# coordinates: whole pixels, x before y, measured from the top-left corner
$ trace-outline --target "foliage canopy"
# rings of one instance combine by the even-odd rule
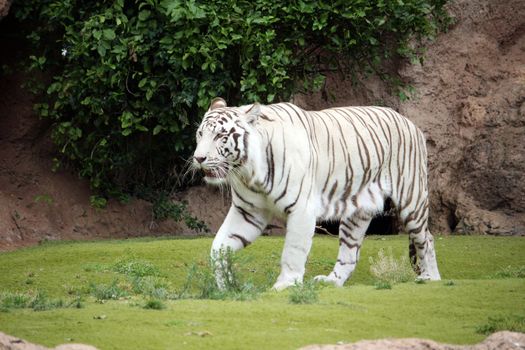
[[[382,62],[396,56],[415,59],[421,54],[412,43],[434,35],[447,18],[443,7],[446,0],[374,0],[293,1],[271,0],[242,1],[232,0],[131,0],[127,1],[30,0],[14,2],[13,10],[18,20],[30,29],[28,35],[32,48],[30,69],[52,72],[52,80],[43,90],[43,101],[35,106],[40,115],[54,121],[53,138],[63,159],[71,162],[99,193],[137,192],[137,185],[164,189],[174,179],[168,175],[174,167],[179,173],[193,147],[193,132],[212,97],[222,96],[232,104],[287,100],[294,92],[321,87],[326,72],[380,72]]]

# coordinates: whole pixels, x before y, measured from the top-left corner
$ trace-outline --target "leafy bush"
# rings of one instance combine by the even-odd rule
[[[380,249],[376,259],[369,257],[370,267],[370,272],[376,279],[376,289],[390,289],[393,284],[406,282],[412,280],[416,277],[414,272],[406,256],[403,256],[398,259],[393,255],[391,247],[390,249],[389,247],[388,254],[385,254],[384,249]]]
[[[129,294],[128,290],[117,281],[119,280],[114,280],[110,285],[106,284],[100,283],[102,284],[91,283],[89,288],[90,294],[98,300],[117,300],[124,297],[128,296]]]
[[[246,1],[144,0],[124,1],[29,0],[14,2],[12,11],[21,23],[21,28],[28,28],[31,51],[29,67],[33,71],[46,70],[53,80],[43,89],[43,101],[34,106],[40,115],[54,122],[52,137],[62,157],[77,168],[81,176],[90,179],[92,187],[103,195],[134,192],[138,183],[153,188],[165,188],[176,181],[169,175],[174,167],[179,173],[193,147],[193,130],[213,97],[222,96],[233,104],[256,101],[267,102],[286,100],[295,92],[304,89],[320,88],[327,72],[375,72],[384,77],[382,62],[397,56],[418,60],[422,51],[413,43],[430,36],[447,20],[443,7],[446,0],[365,1],[359,0],[315,1],[282,1],[266,0]]]

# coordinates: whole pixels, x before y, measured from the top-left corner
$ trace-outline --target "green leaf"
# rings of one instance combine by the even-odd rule
[[[140,21],[144,21],[150,17],[151,12],[148,10],[142,10],[141,12],[140,10],[138,17]]]
[[[103,35],[105,39],[110,40],[111,40],[115,39],[116,36],[114,30],[112,29],[104,29],[103,31]]]
[[[97,50],[101,57],[104,57],[106,54],[106,49],[104,45],[103,44],[99,44],[97,48]]]
[[[148,80],[148,78],[145,78],[141,79],[138,85],[139,88],[141,88],[145,86]]]
[[[156,135],[160,133],[163,129],[164,128],[160,125],[157,125],[153,130],[153,135]]]

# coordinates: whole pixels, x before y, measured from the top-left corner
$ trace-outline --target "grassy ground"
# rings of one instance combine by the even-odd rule
[[[307,344],[345,342],[386,337],[422,337],[450,343],[475,343],[486,337],[479,332],[497,330],[499,319],[523,332],[525,325],[525,239],[496,237],[438,237],[435,242],[443,281],[420,284],[412,282],[394,285],[391,289],[375,289],[374,278],[369,271],[369,256],[376,257],[380,248],[392,247],[394,256],[407,255],[407,236],[380,237],[372,236],[366,239],[356,272],[344,288],[324,287],[317,291],[318,299],[311,304],[292,305],[289,300],[289,291],[278,293],[267,291],[248,301],[179,299],[191,265],[195,263],[198,269],[206,265],[211,239],[143,239],[80,243],[47,243],[41,246],[0,254],[0,311],[0,331],[49,346],[70,341],[88,343],[103,349],[199,349],[203,348],[230,349],[293,349]],[[243,278],[251,280],[256,287],[263,290],[277,274],[283,237],[266,237],[259,240],[240,254]],[[337,240],[330,237],[315,238],[307,269],[307,279],[330,271],[337,255]],[[150,300],[149,309],[143,308]]]

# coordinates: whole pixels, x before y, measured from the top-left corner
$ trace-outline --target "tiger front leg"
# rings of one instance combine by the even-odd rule
[[[231,277],[228,273],[230,267],[228,265],[228,255],[245,247],[252,243],[258,237],[259,237],[269,221],[269,217],[251,208],[251,210],[234,204],[233,203],[213,242],[210,254],[213,265],[214,263],[215,276],[218,287],[223,290],[228,287]]]
[[[287,223],[287,231],[285,239],[284,247],[281,259],[281,272],[276,282],[272,288],[279,291],[298,283],[302,283],[305,270],[306,261],[311,247],[315,226],[315,215],[306,210],[300,211],[296,210],[288,216]]]
[[[359,259],[359,252],[367,229],[370,223],[371,219],[368,215],[356,213],[350,218],[341,220],[339,228],[339,250],[338,257],[332,272],[328,275],[319,275],[314,278],[315,281],[331,283],[341,288],[351,275],[355,269],[357,263]]]

